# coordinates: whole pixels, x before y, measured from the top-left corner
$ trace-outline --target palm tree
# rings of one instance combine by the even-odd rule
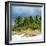
[[[18,16],[15,21],[16,25],[19,26],[20,26],[22,19],[22,17],[20,16]]]
[[[29,16],[29,19],[30,23],[33,23],[33,17],[31,16]]]
[[[29,28],[31,28],[34,21],[32,16],[29,16],[28,18]]]

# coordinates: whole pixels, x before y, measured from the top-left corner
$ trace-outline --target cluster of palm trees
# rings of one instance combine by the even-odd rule
[[[40,30],[41,30],[41,16],[35,15],[37,16],[33,16],[23,17],[19,16],[15,19],[15,23],[12,29],[12,31],[19,31],[20,32],[22,30],[26,30],[30,28],[31,30],[32,28],[32,31],[37,29]]]

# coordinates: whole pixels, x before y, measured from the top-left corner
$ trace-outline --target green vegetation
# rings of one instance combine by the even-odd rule
[[[35,36],[40,33],[41,33],[41,16],[35,15],[37,16],[32,16],[24,17],[18,16],[15,20],[15,22],[14,27],[12,24],[12,32],[15,32],[12,34],[16,34],[19,35],[23,34],[23,36]]]

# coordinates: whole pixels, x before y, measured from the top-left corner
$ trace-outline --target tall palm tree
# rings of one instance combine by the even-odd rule
[[[15,22],[17,26],[20,26],[21,20],[22,22],[22,18],[23,17],[19,16],[17,17]]]
[[[33,17],[31,16],[29,16],[29,19],[30,23],[33,23]]]

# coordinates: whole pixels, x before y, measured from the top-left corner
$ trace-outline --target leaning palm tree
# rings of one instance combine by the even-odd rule
[[[13,30],[18,31],[16,30],[20,31],[21,30],[20,25],[21,27],[20,23],[21,25],[22,18],[23,17],[19,16],[15,19],[15,23],[14,28]]]

